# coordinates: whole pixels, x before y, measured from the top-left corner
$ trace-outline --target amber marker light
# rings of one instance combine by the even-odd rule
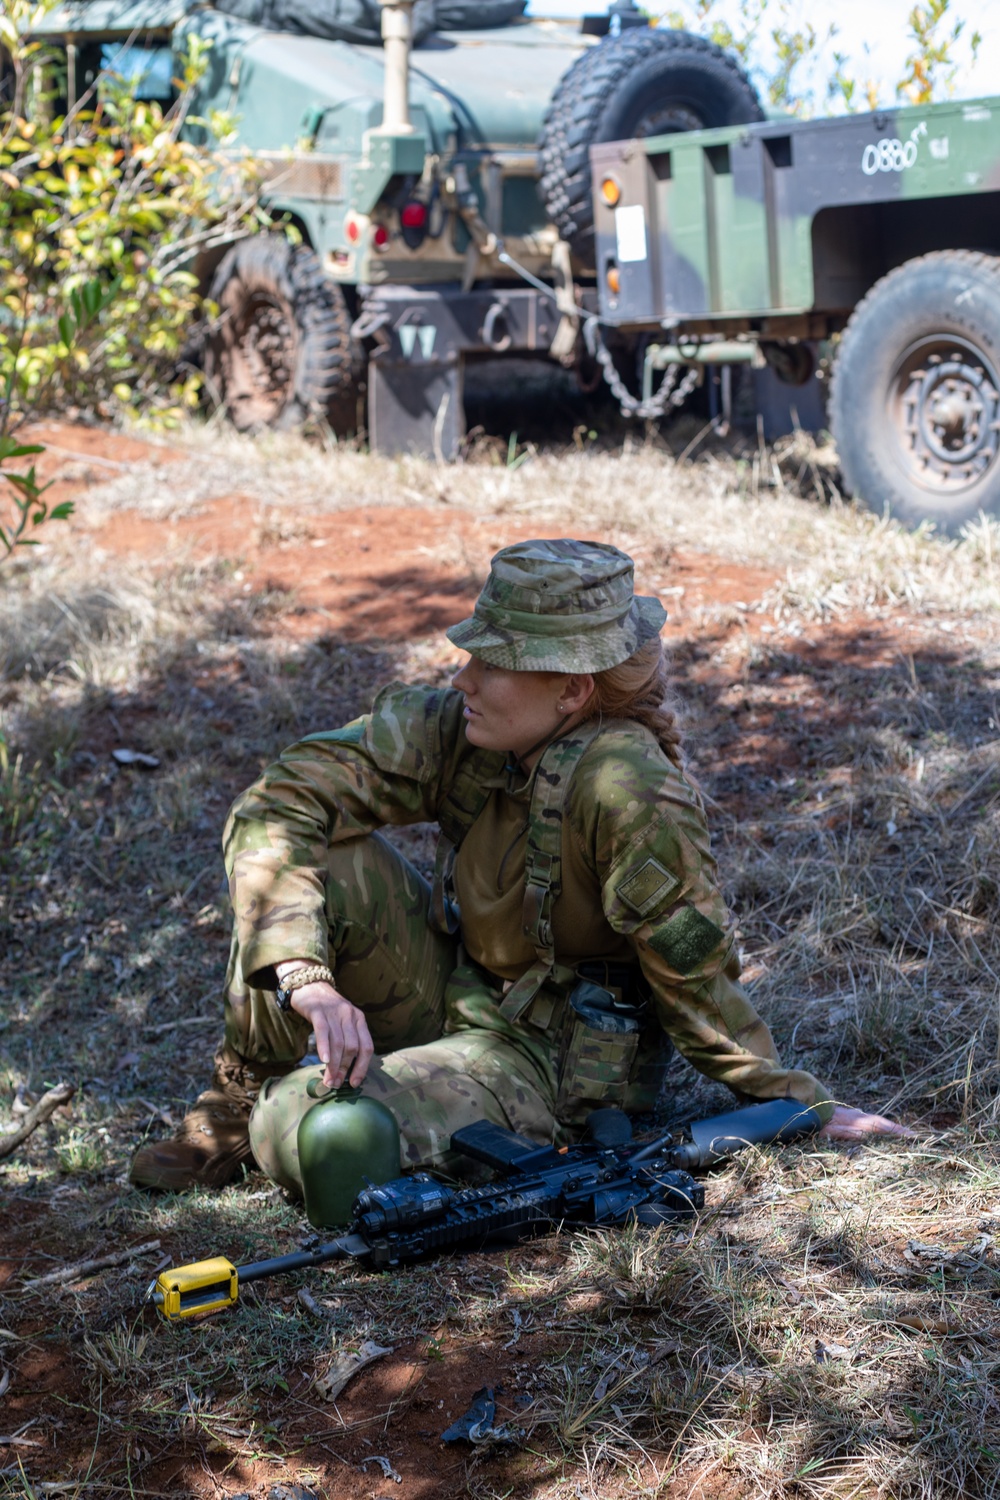
[[[613,208],[619,203],[621,195],[621,187],[615,178],[607,175],[600,184],[600,194],[607,205]]]
[[[606,273],[606,283],[609,290],[614,296],[618,296],[620,289],[620,273],[617,265],[612,264],[608,266]]]

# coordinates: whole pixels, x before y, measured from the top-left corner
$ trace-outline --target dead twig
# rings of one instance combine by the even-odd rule
[[[0,1136],[0,1160],[7,1158],[43,1123],[48,1120],[57,1109],[69,1102],[75,1092],[75,1086],[65,1082],[61,1082],[45,1093],[37,1103],[28,1110],[19,1126],[15,1129]]]
[[[44,1286],[74,1281],[87,1274],[118,1265],[136,1256],[151,1253],[160,1249],[160,1241],[158,1239],[136,1246],[132,1246],[98,1257],[84,1260],[24,1283],[20,1289],[24,1293]]]
[[[685,447],[675,461],[679,468],[685,461],[700,444],[704,438],[713,427],[713,421],[708,421]]]
[[[0,1446],[13,1446],[42,1447],[46,1446],[44,1440],[26,1438],[21,1435],[33,1426],[38,1424],[39,1418],[32,1418],[14,1432],[8,1435],[0,1435]]]

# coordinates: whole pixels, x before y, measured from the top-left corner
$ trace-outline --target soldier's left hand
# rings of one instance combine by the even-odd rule
[[[859,1141],[870,1135],[888,1135],[913,1138],[914,1132],[901,1123],[880,1115],[867,1113],[861,1110],[842,1105],[837,1105],[831,1118],[818,1134],[822,1138],[851,1141]]]

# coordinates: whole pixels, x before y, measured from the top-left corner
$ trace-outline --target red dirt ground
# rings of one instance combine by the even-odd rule
[[[309,516],[307,539],[272,541],[247,528],[248,501],[237,494],[213,499],[198,516],[182,517],[166,525],[132,513],[118,513],[111,522],[88,532],[98,544],[123,557],[236,557],[246,592],[264,587],[290,590],[295,598],[293,631],[298,637],[327,630],[360,641],[396,641],[441,631],[471,609],[479,587],[469,574],[433,561],[433,553],[459,538],[485,573],[490,555],[499,547],[537,536],[538,523],[501,521],[438,508],[391,507],[348,510],[325,516]],[[669,565],[671,598],[684,597],[683,609],[673,604],[671,631],[682,631],[684,617],[695,608],[757,599],[778,577],[762,569],[738,567],[696,553],[673,552]],[[654,592],[655,585],[640,578],[640,586]]]
[[[332,632],[347,640],[396,642],[439,632],[471,609],[492,554],[499,547],[537,535],[538,523],[490,516],[483,518],[445,506],[360,508],[297,518],[291,511],[276,524],[287,536],[271,534],[272,521],[258,521],[259,503],[235,492],[210,498],[197,512],[163,521],[122,509],[97,524],[86,516],[86,490],[138,460],[152,457],[162,466],[185,456],[181,451],[103,430],[49,422],[31,428],[30,439],[48,445],[39,465],[41,476],[54,478],[50,500],[74,499],[79,512],[69,523],[83,541],[144,565],[167,566],[185,560],[225,559],[235,565],[234,579],[246,593],[269,587],[291,593],[289,607],[281,612],[281,632],[301,638]],[[672,547],[653,557],[636,548],[637,589],[661,595],[669,611],[665,639],[683,639],[711,613],[711,638],[721,640],[735,630],[757,636],[767,620],[753,608],[780,577],[779,571],[736,564],[704,552]],[[890,622],[845,616],[805,627],[796,648],[842,641],[847,652],[860,648],[869,663],[878,643],[897,656],[914,630],[913,619],[902,612]],[[465,568],[441,561],[441,551],[469,559]]]

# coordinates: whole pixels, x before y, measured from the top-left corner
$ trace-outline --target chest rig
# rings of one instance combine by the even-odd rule
[[[603,727],[599,721],[590,721],[547,745],[536,768],[529,810],[522,919],[524,931],[536,952],[536,960],[504,995],[499,1007],[507,1020],[515,1023],[558,967],[552,923],[553,907],[562,889],[562,842],[564,811],[570,783],[578,762]],[[453,933],[458,929],[458,917],[448,893],[456,850],[484,808],[502,773],[506,757],[498,752],[477,750],[464,762],[439,812],[440,834],[437,848],[432,897],[432,922],[439,931]]]

